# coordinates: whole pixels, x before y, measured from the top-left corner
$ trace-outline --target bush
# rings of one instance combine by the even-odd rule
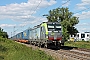
[[[42,51],[37,49],[35,50],[34,50],[31,48],[24,46],[26,45],[19,44],[11,40],[3,38],[0,38],[0,60],[53,60],[51,56],[46,55],[45,52]]]

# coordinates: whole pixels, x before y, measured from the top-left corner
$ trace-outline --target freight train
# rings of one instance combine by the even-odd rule
[[[59,46],[64,45],[64,41],[62,39],[62,28],[60,23],[56,22],[44,22],[39,25],[35,26],[32,28],[31,28],[19,33],[12,37],[12,39],[20,42],[28,43],[36,45],[40,47],[43,46],[47,48],[54,46],[57,47],[61,47]]]

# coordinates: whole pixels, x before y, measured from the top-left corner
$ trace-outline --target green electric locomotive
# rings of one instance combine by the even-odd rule
[[[62,28],[60,23],[58,22],[44,22],[42,23],[41,24],[36,26],[32,29],[30,29],[30,31],[29,36],[30,34],[29,39],[30,43],[33,44],[40,46],[43,46],[47,48],[52,47],[60,47],[62,43],[63,45],[64,43],[62,39]]]

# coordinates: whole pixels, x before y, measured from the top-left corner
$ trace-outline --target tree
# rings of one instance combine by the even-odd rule
[[[3,29],[2,30],[0,26],[0,36],[3,38],[8,38],[8,36],[7,32],[4,32]]]
[[[62,39],[67,40],[69,37],[69,35],[72,35],[77,33],[78,31],[74,26],[79,23],[78,17],[73,16],[73,13],[68,11],[70,10],[67,8],[62,8],[64,7],[60,8],[57,8],[49,11],[49,13],[47,17],[49,23],[50,22],[60,22],[63,28],[62,31],[63,29],[63,34],[64,38]]]

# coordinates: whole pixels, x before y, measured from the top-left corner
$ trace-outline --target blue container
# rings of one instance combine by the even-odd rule
[[[16,34],[15,36],[11,37],[12,40],[18,39],[17,38]]]
[[[29,40],[29,35],[30,31],[29,33],[30,30],[28,29],[24,31],[23,32],[23,39],[25,40]]]
[[[17,39],[23,39],[23,32],[21,32],[16,35]]]

